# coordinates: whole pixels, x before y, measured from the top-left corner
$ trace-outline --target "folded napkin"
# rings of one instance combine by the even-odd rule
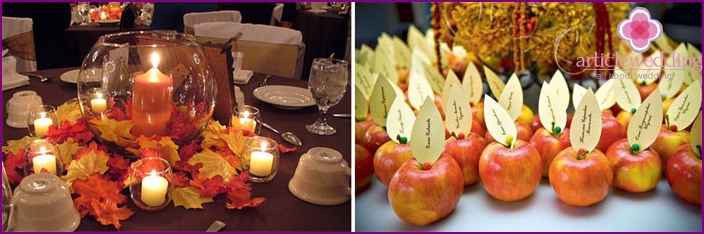
[[[29,83],[29,77],[16,73],[16,60],[14,56],[2,57],[2,89],[3,91],[14,88],[30,84]]]
[[[246,84],[251,78],[253,74],[253,71],[249,70],[241,70],[237,71],[234,71],[233,74],[234,83],[239,84]]]

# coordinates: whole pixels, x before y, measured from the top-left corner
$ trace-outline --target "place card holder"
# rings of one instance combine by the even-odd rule
[[[232,42],[235,38],[226,39],[196,36],[196,41],[203,46],[212,74],[216,79],[217,90],[216,103],[212,118],[224,125],[229,123],[232,116],[232,107],[236,105],[235,99],[233,73],[233,58],[231,53],[232,49]]]

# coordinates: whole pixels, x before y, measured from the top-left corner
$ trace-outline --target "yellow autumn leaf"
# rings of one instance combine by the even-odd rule
[[[204,139],[201,144],[201,149],[207,149],[213,147],[211,146],[215,146],[218,148],[223,147],[225,143],[223,141],[220,137],[220,134],[225,132],[226,127],[222,125],[217,121],[211,119],[211,122],[209,123],[201,134]]]
[[[64,165],[69,165],[73,161],[73,157],[81,148],[79,144],[74,142],[74,138],[68,138],[64,143],[58,144],[57,145],[58,148],[60,153],[60,157]]]
[[[221,134],[220,136],[226,143],[229,149],[233,152],[239,155],[241,155],[241,153],[244,148],[245,141],[248,137],[243,136],[242,131],[236,131],[232,132],[228,132],[227,134]]]
[[[238,174],[236,168],[232,167],[225,158],[209,149],[205,149],[200,153],[195,154],[188,162],[191,166],[201,162],[202,166],[198,171],[207,178],[212,178],[218,175],[224,178],[224,182],[229,182],[230,178],[234,175]]]
[[[121,146],[128,146],[134,143],[135,136],[130,133],[130,131],[134,124],[130,121],[116,121],[111,119],[105,118],[99,119],[92,119],[90,124],[95,124],[100,132],[102,138],[109,141],[112,141]]]
[[[175,188],[171,196],[174,203],[174,207],[182,206],[186,209],[203,209],[202,204],[207,203],[213,202],[213,198],[209,197],[201,197],[198,189],[194,187]]]
[[[80,159],[72,161],[67,168],[67,175],[61,177],[62,180],[71,186],[73,180],[78,179],[87,179],[91,174],[95,173],[104,174],[109,168],[107,165],[109,159],[109,155],[105,152],[97,149],[97,144],[90,144],[92,145],[88,148],[78,152]]]
[[[11,140],[7,141],[8,146],[3,146],[2,148],[2,152],[6,154],[6,153],[11,152],[14,154],[17,154],[19,150],[24,148],[28,145],[27,144],[34,140],[39,138],[28,136],[26,136],[18,140]]]
[[[60,122],[66,121],[70,121],[71,123],[75,123],[78,119],[82,118],[82,114],[81,112],[77,101],[73,101],[75,102],[65,103],[57,107],[56,111],[57,117]]]
[[[128,151],[136,155],[139,155],[139,150],[147,148],[155,149],[161,153],[162,157],[168,161],[170,165],[174,165],[181,160],[178,151],[178,147],[173,141],[170,137],[161,137],[160,141],[151,140],[147,137],[141,136],[136,139],[136,140],[140,148],[138,149],[131,148],[127,148]]]

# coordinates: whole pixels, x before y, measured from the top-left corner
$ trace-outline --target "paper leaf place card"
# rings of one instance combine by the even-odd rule
[[[507,83],[501,94],[499,99],[499,103],[508,113],[512,120],[516,120],[520,114],[523,106],[523,97],[522,88],[519,80],[515,72],[510,78]]]
[[[672,129],[674,125],[677,130],[686,129],[696,117],[701,108],[702,96],[700,81],[696,80],[679,95],[672,103],[666,114],[665,119],[668,129]]]
[[[426,98],[413,125],[410,142],[411,147],[411,151],[415,159],[421,164],[428,163],[432,164],[439,158],[443,150],[445,141],[445,129],[439,112],[431,98]]]
[[[389,111],[386,124],[388,134],[391,140],[399,144],[404,143],[408,143],[411,138],[411,132],[416,116],[408,105],[404,102],[402,98],[396,98],[391,107]],[[401,139],[405,138],[405,140]]]
[[[371,95],[375,83],[378,75],[373,75],[368,68],[364,65],[360,64],[355,64],[355,87],[359,87],[364,97],[368,99]]]
[[[616,101],[613,94],[615,79],[609,79],[595,92],[595,96],[597,100],[600,105],[600,109],[603,110],[611,108],[615,103]]]
[[[564,111],[565,109],[566,111],[569,106],[570,97],[569,88],[567,83],[562,73],[559,70],[555,72],[555,73],[552,77],[549,83],[549,84],[552,88],[553,92],[555,92],[556,96],[564,106]]]
[[[382,76],[378,78],[373,89],[370,101],[370,112],[373,119],[376,124],[380,126],[385,126],[388,113],[391,106],[393,102],[397,97],[397,93],[388,79],[384,78],[382,74]]]
[[[408,98],[411,106],[417,110],[419,109],[426,97],[434,98],[434,93],[425,77],[424,72],[416,66],[411,68],[411,72],[409,78],[409,84],[407,92]]]
[[[663,115],[662,99],[657,89],[646,98],[632,117],[627,129],[627,139],[629,145],[634,152],[638,152],[649,147],[655,140],[658,135],[662,121]]]
[[[487,83],[494,97],[498,99],[501,95],[505,86],[505,84],[499,77],[499,76],[486,66],[483,67]]]
[[[692,126],[692,128],[690,134],[690,145],[693,151],[694,152],[701,157],[701,153],[702,149],[701,150],[702,140],[702,112],[700,111]]]
[[[640,65],[636,71],[636,76],[637,84],[643,86],[655,83],[660,76],[660,69],[655,70],[655,63],[645,63],[645,62]],[[655,61],[665,59],[661,57],[662,55],[660,50],[657,50],[648,57],[642,61]]]
[[[467,137],[470,134],[472,126],[472,111],[466,94],[460,86],[455,85],[450,88],[450,93],[448,97],[447,105],[444,107],[445,117],[447,128],[451,135],[458,136],[462,134]]]
[[[406,67],[410,66],[411,51],[404,41],[399,38],[395,35],[392,40],[394,52],[394,57],[398,65],[403,66],[401,67]]]
[[[368,111],[368,107],[369,103],[360,90],[359,86],[355,86],[355,94],[354,92],[355,98],[355,120],[360,121],[362,121],[366,119]]]
[[[475,64],[471,62],[469,63],[463,77],[462,84],[463,89],[469,96],[469,100],[470,104],[475,105],[479,103],[483,94],[483,85],[480,74]]]
[[[675,64],[664,62],[664,74],[660,80],[658,85],[662,96],[668,99],[672,98],[680,89],[684,78],[688,76],[688,71],[684,68],[688,65],[684,64]],[[673,53],[664,61],[668,61],[671,59],[675,61],[679,60],[679,56],[685,56],[688,52],[685,43],[680,43]]]
[[[421,67],[424,71],[425,76],[432,89],[435,93],[442,93],[442,88],[444,87],[445,79],[442,75],[429,64],[423,63]]]
[[[559,135],[565,128],[567,116],[566,115],[566,110],[562,108],[562,104],[560,104],[559,99],[556,93],[553,89],[553,87],[546,82],[544,82],[541,88],[539,99],[539,117],[543,127],[547,130],[553,135]]]
[[[442,109],[446,108],[448,97],[450,93],[451,89],[452,86],[456,86],[461,87],[462,84],[456,74],[451,70],[449,70],[448,74],[443,87],[441,95],[442,101]]]
[[[573,107],[576,109],[587,90],[579,84],[575,83],[573,88],[572,99],[573,103]]]
[[[581,148],[587,152],[591,152],[595,148],[599,141],[601,133],[602,122],[600,109],[593,91],[589,88],[577,106],[574,113],[570,128],[570,139],[573,149],[579,152]]]
[[[485,94],[484,101],[484,119],[490,135],[499,143],[509,148],[514,146],[517,139],[517,130],[513,120],[502,106],[492,98]]]
[[[629,79],[615,79],[614,95],[616,102],[619,106],[623,110],[632,112],[640,106],[641,100],[640,94],[637,88],[633,82]],[[614,74],[618,73],[619,69],[616,69]]]
[[[702,76],[702,71],[700,70],[698,71],[694,69],[694,66],[690,65],[691,66],[686,66],[686,68],[688,76],[686,76],[683,80],[684,83],[688,85],[695,81],[696,80],[700,80],[701,82]],[[702,53],[695,47],[692,44],[688,43],[687,48],[689,57],[692,58],[701,57]]]

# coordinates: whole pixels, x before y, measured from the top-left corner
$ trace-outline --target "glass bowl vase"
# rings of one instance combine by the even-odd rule
[[[216,88],[215,79],[209,69],[203,48],[196,41],[195,36],[169,31],[136,31],[110,34],[100,37],[85,58],[80,69],[77,85],[79,105],[84,119],[97,139],[114,150],[128,157],[133,157],[134,148],[138,148],[137,139],[141,137],[157,140],[168,137],[177,145],[181,146],[187,144],[201,133],[211,119],[215,104]]]

